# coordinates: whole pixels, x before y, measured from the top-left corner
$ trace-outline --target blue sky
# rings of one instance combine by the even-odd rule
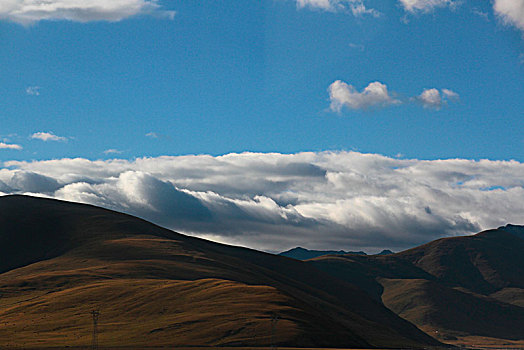
[[[294,153],[300,151],[349,150],[430,159],[457,157],[524,160],[524,66],[523,62],[524,44],[518,21],[509,22],[496,15],[490,2],[460,3],[410,12],[400,1],[367,1],[361,3],[378,14],[352,14],[350,7],[355,2],[335,1],[330,9],[318,1],[302,7],[294,0],[266,0],[262,1],[165,1],[135,16],[124,15],[117,21],[79,19],[62,21],[59,14],[22,20],[5,9],[0,24],[0,133],[5,144],[17,144],[24,149],[0,149],[0,160],[19,160],[82,157],[93,159],[189,154],[220,154],[245,151]],[[338,111],[331,110],[328,88],[336,79],[353,86],[358,92],[374,81],[385,84],[390,94],[402,103],[343,107]],[[417,97],[426,89],[450,90],[460,95],[439,108],[424,105]],[[29,138],[36,132],[50,133],[68,139],[56,142]],[[148,3],[141,0],[128,0],[132,3]],[[177,12],[171,19],[166,11]],[[106,149],[121,152],[105,154]]]
[[[319,249],[362,249],[372,252],[387,248],[397,251],[441,237],[468,234],[510,223],[523,225],[524,195],[524,0],[463,1],[455,0],[268,0],[253,1],[53,0],[7,0],[0,3],[0,195],[19,193],[87,203],[130,213],[184,233],[270,251],[282,251],[298,245]]]

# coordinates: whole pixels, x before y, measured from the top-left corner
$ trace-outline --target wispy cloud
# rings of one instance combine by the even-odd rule
[[[40,95],[40,89],[42,89],[38,86],[30,86],[26,88],[26,93],[27,95],[38,96]]]
[[[477,8],[473,8],[472,11],[472,13],[484,19],[489,21],[489,16],[488,12],[485,12]]]
[[[120,154],[124,152],[116,149],[108,149],[103,152],[105,154]]]
[[[437,8],[448,7],[455,7],[458,3],[457,1],[449,0],[399,0],[402,7],[407,11],[411,13],[427,13],[433,11]]]
[[[150,132],[145,134],[146,137],[155,138],[159,138],[159,135],[155,132]]]
[[[121,0],[117,1],[99,0],[48,0],[44,1],[38,0],[9,0],[0,2],[0,19],[5,19],[23,24],[31,24],[43,20],[65,20],[82,22],[101,21],[107,21],[114,22],[138,15],[158,15],[172,19],[175,15],[175,11],[167,11],[162,9],[157,0]]]
[[[427,161],[353,152],[321,152],[323,153],[273,154],[243,153],[213,157],[208,155],[148,158],[140,158],[132,161],[120,159],[92,161],[80,158],[27,162],[7,161],[0,173],[4,193],[38,193],[57,198],[88,203],[131,213],[179,231],[218,239],[225,242],[246,245],[260,249],[275,250],[301,245],[313,248],[360,248],[377,249],[385,247],[402,249],[439,237],[470,233],[508,223],[523,224],[522,213],[524,206],[524,164],[516,161],[500,161],[457,159]]]
[[[65,142],[69,139],[66,137],[58,136],[54,134],[51,132],[36,132],[30,136],[31,139],[35,139],[47,142],[48,141],[60,141]]]
[[[298,8],[304,8],[319,9],[327,11],[348,11],[352,13],[355,17],[360,17],[368,15],[375,17],[381,16],[381,13],[375,9],[367,8],[363,0],[295,0]]]
[[[17,144],[9,144],[2,142],[0,142],[0,149],[20,150],[24,149],[23,148],[23,147]]]
[[[364,51],[365,50],[365,46],[361,44],[349,43],[348,46],[352,48],[360,51]]]
[[[446,88],[442,89],[442,94],[446,97],[451,100],[457,100],[460,98],[459,94],[454,91],[453,91],[449,89],[444,89]]]
[[[328,90],[331,103],[330,107],[332,111],[339,112],[344,108],[356,110],[374,108],[385,107],[391,105],[398,105],[413,101],[419,102],[425,107],[439,109],[450,101],[455,101],[459,99],[459,95],[455,92],[449,89],[443,89],[440,91],[434,88],[426,89],[418,96],[410,98],[404,101],[391,97],[395,94],[388,90],[387,85],[377,81],[371,83],[360,92],[353,86],[342,81],[338,80],[329,86]]]

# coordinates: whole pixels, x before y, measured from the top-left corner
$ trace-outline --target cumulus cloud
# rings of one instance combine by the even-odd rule
[[[451,90],[447,89],[443,89],[440,91],[434,88],[429,89],[424,89],[422,93],[418,97],[414,98],[419,101],[424,107],[429,108],[439,109],[449,101],[454,99],[455,101],[459,99],[459,94]]]
[[[299,8],[306,8],[321,9],[327,11],[331,11],[348,10],[356,17],[367,15],[370,15],[374,17],[378,17],[382,14],[379,11],[366,7],[363,0],[296,0],[297,6]]]
[[[412,101],[420,102],[424,107],[429,108],[439,109],[450,101],[457,101],[459,98],[459,94],[449,89],[439,90],[435,88],[426,89],[418,96],[412,97],[405,101],[393,98],[391,93],[388,89],[387,85],[377,81],[371,83],[359,93],[355,87],[340,80],[336,80],[328,88],[330,100],[330,110],[337,112],[341,112],[344,107],[355,110],[381,107],[385,107],[389,105],[397,105]]]
[[[23,148],[23,147],[17,144],[7,144],[3,142],[0,142],[0,149],[20,150]]]
[[[331,103],[330,108],[334,111],[340,112],[344,106],[350,109],[364,109],[372,107],[379,107],[399,103],[399,101],[392,98],[386,85],[377,81],[371,83],[360,92],[356,90],[354,86],[348,84],[340,80],[337,80],[330,85],[328,89]]]
[[[61,187],[56,180],[50,177],[36,173],[32,172],[22,171],[15,171],[10,179],[9,183],[9,187],[15,190],[22,190],[26,192],[36,193],[41,194],[52,194]]]
[[[92,161],[80,158],[25,162],[15,161],[5,162],[0,171],[0,191],[4,193],[27,193],[93,204],[133,214],[185,233],[272,251],[277,251],[300,245],[312,248],[363,249],[374,251],[382,248],[403,249],[440,237],[471,233],[509,223],[521,224],[524,207],[524,164],[516,161],[500,161],[456,159],[427,161],[353,152],[321,152],[323,153],[273,154],[243,153],[215,157],[207,155],[147,158],[140,158],[132,161],[120,159]]]
[[[0,3],[0,19],[4,19],[23,24],[29,24],[44,20],[65,20],[82,22],[99,21],[108,21],[112,22],[119,21],[133,16],[145,14],[155,14],[171,18],[175,15],[174,11],[163,11],[157,0],[120,0],[116,1],[98,0],[48,0],[44,1],[38,0],[5,0]]]
[[[496,15],[500,17],[506,24],[515,26],[519,29],[524,31],[524,0],[495,0],[493,4],[493,8]]]
[[[437,8],[451,6],[455,6],[457,2],[450,0],[399,0],[402,7],[407,11],[413,13],[419,12],[424,13],[430,12]],[[513,0],[508,0],[511,1]]]
[[[30,136],[31,139],[35,139],[40,140],[45,142],[50,141],[65,141],[69,140],[65,137],[59,136],[56,135],[51,132],[36,132]]]
[[[440,93],[439,90],[435,89],[436,88],[432,88],[430,89],[424,89],[424,90],[418,98],[421,103],[426,107],[434,108],[438,109],[441,108],[442,104],[442,98]]]

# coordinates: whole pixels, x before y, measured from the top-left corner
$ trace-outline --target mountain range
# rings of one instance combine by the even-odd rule
[[[361,288],[400,316],[416,325],[427,333],[444,342],[459,344],[523,344],[524,334],[524,226],[508,225],[497,229],[484,231],[472,236],[445,238],[399,253],[385,256],[364,256],[350,255],[324,256],[307,261],[313,266]]]
[[[362,255],[368,255],[363,251],[345,251],[341,250],[337,251],[331,250],[311,250],[300,247],[297,247],[292,249],[279,253],[279,255],[288,257],[293,258],[299,260],[307,260],[326,255],[345,255],[349,254]],[[376,255],[386,255],[393,254],[393,252],[389,250],[384,250]]]
[[[41,348],[90,345],[92,328],[91,311],[99,311],[98,339],[100,345],[107,347],[188,346],[264,346],[270,345],[302,347],[375,348],[417,348],[441,345],[438,341],[397,315],[358,287],[318,270],[306,262],[244,248],[229,246],[179,234],[131,216],[88,205],[24,196],[3,196],[0,200],[0,347]]]
[[[441,239],[400,253],[384,255],[347,254],[323,255],[304,261],[245,248],[225,245],[177,233],[132,216],[89,205],[17,195],[0,197],[0,347],[34,348],[90,345],[93,328],[91,311],[99,311],[98,336],[100,345],[107,347],[237,346],[271,346],[342,348],[439,348],[455,344],[522,344],[524,339],[524,227],[510,225],[471,236]]]

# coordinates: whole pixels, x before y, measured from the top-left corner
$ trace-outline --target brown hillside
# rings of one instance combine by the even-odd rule
[[[23,196],[0,197],[0,256],[4,257],[0,263],[0,346],[36,347],[53,346],[79,346],[89,344],[91,328],[89,311],[100,309],[100,344],[107,346],[134,346],[231,345],[266,346],[271,343],[271,317],[279,315],[275,333],[276,342],[281,345],[304,347],[414,347],[440,344],[353,286],[319,271],[305,263],[248,249],[223,245],[178,234],[134,217],[91,206]]]
[[[466,339],[473,337],[487,337],[492,342],[498,339],[499,345],[508,341],[524,341],[524,310],[522,301],[524,297],[524,240],[520,238],[524,231],[523,227],[509,226],[495,230],[485,231],[473,236],[448,238],[442,239],[396,254],[385,256],[358,256],[350,255],[321,257],[308,261],[314,266],[364,289],[372,296],[381,299],[385,305],[402,317],[443,341]]]
[[[441,239],[400,253],[396,256],[413,264],[434,276],[442,283],[452,286],[460,286],[481,294],[489,294],[506,287],[524,288],[524,240],[502,229],[485,231],[472,236]]]

